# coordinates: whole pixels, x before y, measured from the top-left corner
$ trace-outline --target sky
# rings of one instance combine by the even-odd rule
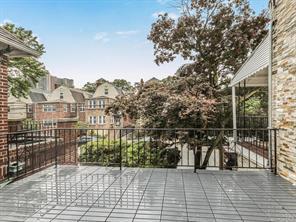
[[[132,82],[138,82],[141,78],[147,80],[153,77],[160,79],[173,74],[185,62],[180,59],[168,64],[158,66],[154,63],[153,44],[147,40],[151,25],[159,13],[168,12],[170,16],[174,18],[178,16],[178,10],[172,6],[172,0],[0,0],[0,24],[6,22],[12,22],[16,24],[32,31],[45,46],[46,52],[40,59],[45,65],[52,75],[67,78],[72,78],[76,87],[81,87],[87,82],[93,82],[97,79],[104,78],[110,81],[117,78],[122,78]],[[257,12],[267,8],[267,4],[268,0],[249,0],[252,8]]]

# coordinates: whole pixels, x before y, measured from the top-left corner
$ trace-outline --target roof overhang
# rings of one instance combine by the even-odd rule
[[[252,53],[240,68],[235,75],[232,80],[230,84],[231,87],[234,86],[238,85],[240,83],[245,83],[246,88],[247,87],[263,87],[268,86],[268,74],[269,58],[271,53],[270,42],[270,34],[267,34],[267,35],[262,41],[255,49]]]
[[[0,27],[0,55],[2,54],[6,56],[11,57],[23,57],[28,56],[39,57],[40,55],[38,52],[29,47],[15,36],[9,32],[4,29]]]

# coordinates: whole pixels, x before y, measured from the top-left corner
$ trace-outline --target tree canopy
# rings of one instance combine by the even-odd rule
[[[9,74],[8,78],[9,84],[9,89],[11,94],[16,97],[26,97],[33,86],[38,82],[39,78],[49,73],[48,72],[45,67],[43,63],[39,62],[37,59],[30,57],[23,58],[13,58],[9,60]],[[43,44],[41,44],[36,36],[34,36],[33,32],[22,27],[18,27],[11,23],[7,23],[2,26],[10,32],[15,35],[21,40],[28,46],[40,53],[40,55],[45,54],[45,48]]]
[[[167,63],[173,61],[178,55],[191,63],[184,69],[182,75],[202,75],[206,77],[212,87],[220,87],[226,84],[229,76],[235,72],[246,58],[249,52],[257,46],[267,32],[266,25],[268,21],[265,10],[257,15],[250,7],[247,0],[192,0],[184,3],[182,6],[182,12],[180,17],[176,20],[169,17],[167,13],[160,15],[158,19],[152,26],[148,39],[153,42],[155,59],[156,64]]]
[[[191,128],[224,127],[231,118],[230,91],[227,87],[230,79],[245,60],[250,52],[254,49],[267,33],[266,27],[268,20],[264,11],[257,15],[250,7],[247,0],[194,0],[183,2],[181,16],[177,19],[171,19],[167,13],[160,15],[152,25],[148,38],[154,45],[155,61],[157,65],[171,62],[179,56],[188,62],[178,69],[175,75],[161,81],[141,82],[134,91],[118,98],[111,106],[107,108],[107,112],[115,113],[120,111],[132,118],[137,125],[143,127],[176,128]],[[215,149],[214,145],[208,151],[202,167],[206,166],[210,153]],[[212,143],[217,145],[221,143],[223,138],[222,134],[217,137],[220,141]],[[201,145],[197,154],[200,161],[201,150]]]

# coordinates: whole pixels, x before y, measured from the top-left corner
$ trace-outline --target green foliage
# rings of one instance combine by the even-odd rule
[[[88,128],[88,124],[85,122],[79,121],[75,124],[74,128],[79,129],[87,129]]]
[[[267,115],[268,111],[268,96],[266,91],[260,91],[245,101],[245,105],[246,115],[259,115],[257,116],[263,115],[263,116]],[[241,103],[241,107],[242,109],[242,105]]]
[[[82,87],[82,90],[86,91],[90,93],[94,93],[96,90],[96,83],[92,83],[88,82]]]
[[[180,152],[174,148],[170,148],[158,146],[154,143],[147,142],[142,141],[136,142],[126,141],[122,141],[121,145],[122,165],[128,167],[164,167],[175,168],[177,164],[180,159]],[[97,163],[104,166],[118,166],[120,162],[120,144],[119,140],[105,140],[101,139],[100,141],[89,142],[81,146],[81,151],[80,158],[80,162]]]
[[[37,59],[29,57],[23,58],[14,58],[10,59],[9,64],[9,74],[8,78],[9,84],[9,89],[11,94],[16,97],[27,97],[31,87],[35,86],[38,81],[40,77],[44,76],[49,73],[45,68],[44,64],[38,61]],[[37,51],[41,55],[45,53],[44,45],[39,42],[37,37],[33,35],[32,31],[24,29],[23,27],[18,27],[11,23],[7,23],[3,25],[3,29],[4,28],[13,34],[21,40],[28,46]]]
[[[116,87],[119,88],[125,91],[129,91],[132,90],[133,87],[132,87],[131,83],[127,81],[124,79],[113,79],[115,80],[111,83]]]

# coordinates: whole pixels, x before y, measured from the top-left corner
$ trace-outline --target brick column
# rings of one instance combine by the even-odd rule
[[[278,173],[285,178],[293,183],[296,183],[296,10],[296,0],[276,0],[273,9],[272,7],[273,25],[273,37],[272,41],[273,45],[272,64],[272,113],[273,127],[280,128],[284,128],[285,130],[279,132],[278,141]]]
[[[1,58],[0,56],[0,180],[1,180],[5,177],[7,170],[7,139],[6,134],[8,131],[8,106],[7,102],[8,96],[8,82],[7,75],[8,77],[7,69],[8,61],[7,57],[2,56]]]

